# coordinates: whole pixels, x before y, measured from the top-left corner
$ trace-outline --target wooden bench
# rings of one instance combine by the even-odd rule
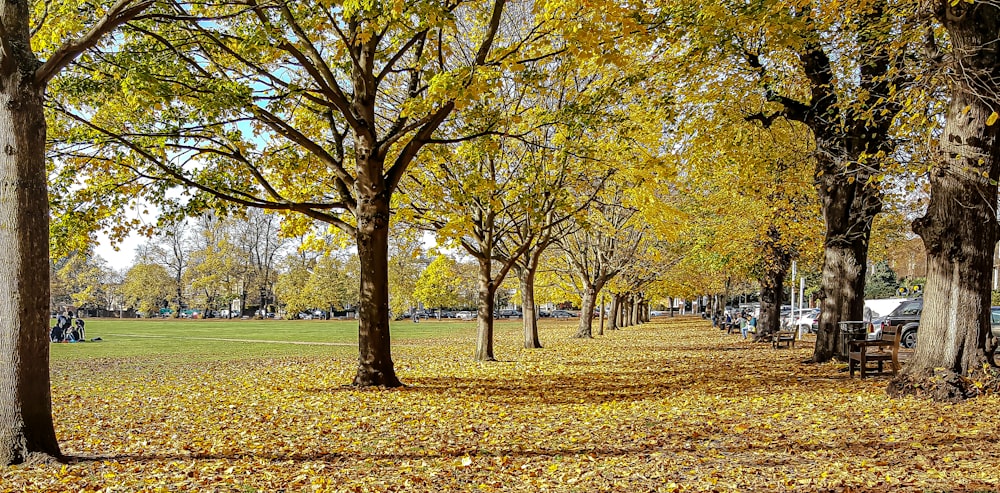
[[[784,330],[780,330],[772,334],[771,339],[773,348],[778,349],[783,343],[785,347],[794,348],[796,336],[796,332]]]
[[[892,327],[884,327],[879,339],[873,340],[854,340],[848,341],[848,355],[850,376],[853,377],[856,368],[860,369],[860,377],[864,379],[869,371],[876,371],[880,374],[884,373],[884,363],[889,361],[889,369],[894,377],[900,369],[899,358],[899,351],[901,331]],[[869,363],[874,363],[878,366],[869,368]]]

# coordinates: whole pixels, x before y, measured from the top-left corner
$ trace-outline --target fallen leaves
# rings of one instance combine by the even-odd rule
[[[610,333],[602,339],[583,341],[570,338],[576,327],[565,322],[544,327],[545,350],[516,350],[521,332],[512,324],[498,329],[498,354],[504,361],[485,365],[471,361],[472,339],[418,341],[394,352],[407,388],[389,390],[345,388],[353,375],[355,358],[254,359],[206,364],[76,362],[57,365],[53,370],[54,412],[64,453],[92,457],[67,466],[14,467],[2,472],[0,482],[6,490],[110,492],[151,491],[681,491],[912,491],[998,488],[1000,471],[988,458],[1000,455],[994,422],[1000,414],[1000,400],[992,396],[957,405],[885,397],[885,379],[850,379],[839,364],[802,365],[811,349],[778,350],[722,334],[698,318],[657,322]]]

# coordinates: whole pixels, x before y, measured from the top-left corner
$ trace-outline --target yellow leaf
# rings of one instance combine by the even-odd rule
[[[1000,116],[995,110],[988,118],[986,122],[986,126],[991,126],[996,123],[996,122]]]

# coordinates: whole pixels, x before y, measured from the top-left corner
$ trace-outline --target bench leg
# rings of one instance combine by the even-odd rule
[[[854,360],[849,357],[849,369],[850,377],[853,378],[855,370],[855,360]]]

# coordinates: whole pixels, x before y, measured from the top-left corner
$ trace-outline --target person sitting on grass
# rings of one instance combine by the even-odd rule
[[[57,321],[57,324],[51,328],[50,335],[50,342],[62,342],[64,332],[59,323]]]
[[[74,341],[85,341],[85,322],[80,318],[76,318],[75,323],[75,328],[71,333]]]

